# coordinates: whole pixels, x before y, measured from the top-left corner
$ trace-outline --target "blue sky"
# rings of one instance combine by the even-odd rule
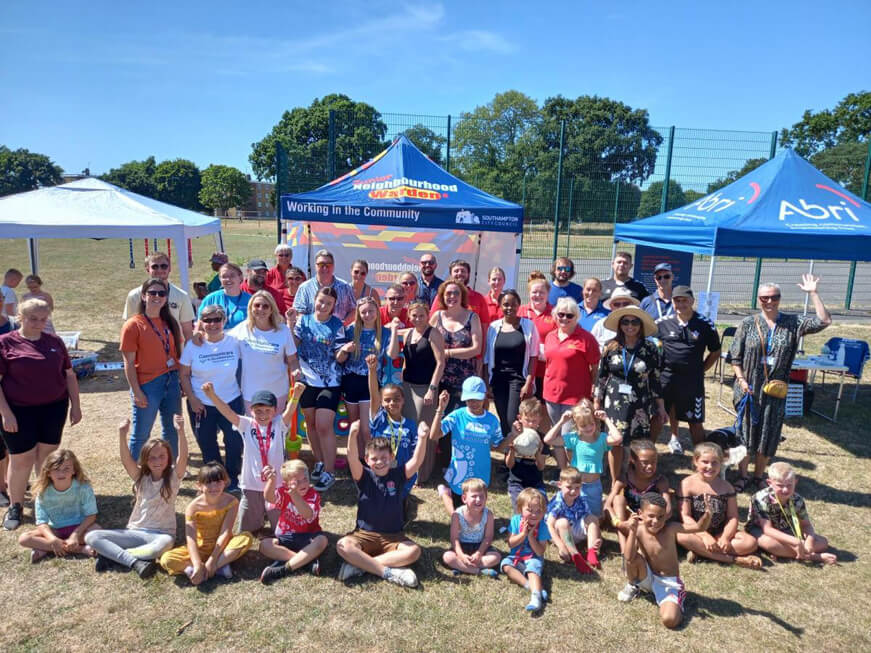
[[[649,111],[652,125],[768,131],[795,123],[804,111],[833,107],[846,93],[869,89],[871,2],[750,1],[726,10],[724,3],[694,2],[404,2],[233,2],[197,0],[69,3],[46,0],[37,15],[32,2],[5,0],[0,9],[0,144],[46,153],[67,171],[77,172],[88,166],[95,173],[153,154],[158,160],[185,157],[204,167],[212,163],[230,164],[249,173],[250,144],[266,135],[284,111],[335,91],[369,103],[384,112],[455,115],[490,101],[496,93],[514,88],[540,101],[557,94],[608,96]]]

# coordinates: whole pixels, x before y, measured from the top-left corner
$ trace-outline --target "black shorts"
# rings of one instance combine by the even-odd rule
[[[311,408],[332,410],[334,413],[337,409],[340,396],[340,387],[334,387],[318,388],[320,387],[307,386],[300,399],[299,406],[303,409],[307,409]]]
[[[451,496],[454,508],[460,508],[463,504],[462,498],[462,494],[457,494],[451,490]]]
[[[288,533],[277,536],[279,545],[297,553],[306,547],[317,537],[323,533],[320,532],[308,532],[304,533]]]
[[[465,555],[471,555],[475,553],[479,550],[481,543],[479,542],[460,542],[461,549]]]
[[[10,454],[20,454],[29,452],[39,444],[59,446],[69,407],[69,400],[65,398],[55,402],[34,406],[18,406],[10,404],[10,408],[15,416],[18,424],[18,431],[14,433],[2,432],[3,439]]]
[[[678,421],[684,421],[690,423],[704,423],[705,411],[705,394],[703,384],[700,388],[694,377],[672,376],[662,388],[662,394],[666,410],[670,413],[673,406]]]
[[[344,400],[346,404],[358,404],[361,402],[369,402],[370,396],[368,386],[368,378],[358,374],[350,373],[342,376],[341,389]]]

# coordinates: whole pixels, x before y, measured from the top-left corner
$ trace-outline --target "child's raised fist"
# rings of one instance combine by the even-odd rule
[[[208,382],[202,383],[201,389],[206,395],[210,397],[214,395],[214,387],[212,382]]]
[[[377,358],[374,354],[370,354],[366,356],[366,362],[367,366],[370,370],[374,370],[377,365]]]
[[[450,396],[447,390],[443,390],[439,395],[438,406],[443,412],[448,404],[450,400]]]
[[[298,401],[301,397],[307,388],[305,384],[299,381],[295,381],[292,390],[292,398]]]
[[[175,427],[178,432],[183,432],[185,423],[183,414],[175,414],[173,417],[173,423]]]

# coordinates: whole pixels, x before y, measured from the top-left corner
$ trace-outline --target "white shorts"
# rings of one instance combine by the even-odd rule
[[[682,612],[686,594],[683,582],[678,575],[669,577],[656,575],[651,570],[648,563],[646,566],[647,573],[646,578],[637,584],[639,588],[646,592],[654,594],[658,606],[665,602],[672,602],[678,605]]]
[[[576,542],[586,538],[587,533],[585,519],[581,519],[578,523],[572,525],[572,534],[573,538]]]

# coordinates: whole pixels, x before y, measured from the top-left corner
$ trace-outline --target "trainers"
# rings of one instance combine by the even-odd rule
[[[224,578],[229,580],[233,578],[233,574],[232,569],[228,563],[216,570],[216,575]]]
[[[310,566],[310,573],[315,576],[320,576],[320,563],[318,558]]]
[[[678,455],[682,455],[684,452],[683,447],[678,438],[672,436],[669,441],[668,446],[671,454]]]
[[[33,565],[38,562],[50,554],[46,551],[36,549],[32,549],[30,556],[30,561]]]
[[[318,481],[321,475],[324,470],[324,466],[323,462],[316,462],[310,474],[310,479],[313,481]]]
[[[617,597],[619,601],[624,602],[629,602],[635,599],[640,593],[640,588],[636,585],[632,583],[627,583],[623,589],[619,592]]]
[[[8,494],[4,491],[0,491],[0,507],[6,507],[10,505],[10,499]]]
[[[318,492],[324,492],[333,486],[336,481],[335,476],[331,473],[324,470],[321,473],[317,482],[314,486],[314,489]]]
[[[540,592],[532,592],[531,596],[530,601],[525,607],[526,610],[530,612],[537,612],[541,610],[543,601],[542,597]]]
[[[416,587],[418,583],[418,580],[414,571],[408,568],[394,568],[386,567],[384,578],[388,581],[404,587]]]
[[[19,503],[15,503],[10,506],[7,511],[3,523],[4,529],[10,531],[17,529],[19,527],[22,517],[22,505]]]
[[[285,563],[279,561],[267,566],[262,571],[260,577],[260,582],[264,584],[268,584],[285,576],[287,571]]]
[[[113,561],[110,559],[102,555],[98,555],[95,562],[95,571],[100,573],[107,571],[113,566]]]
[[[145,579],[153,576],[156,571],[156,563],[152,560],[137,560],[132,564],[132,569],[138,574],[140,578]]]
[[[492,578],[497,578],[499,574],[498,570],[491,568],[485,568],[480,570],[480,575],[485,576]]]
[[[343,562],[338,573],[338,580],[344,582],[354,577],[361,576],[366,572],[346,562]]]

